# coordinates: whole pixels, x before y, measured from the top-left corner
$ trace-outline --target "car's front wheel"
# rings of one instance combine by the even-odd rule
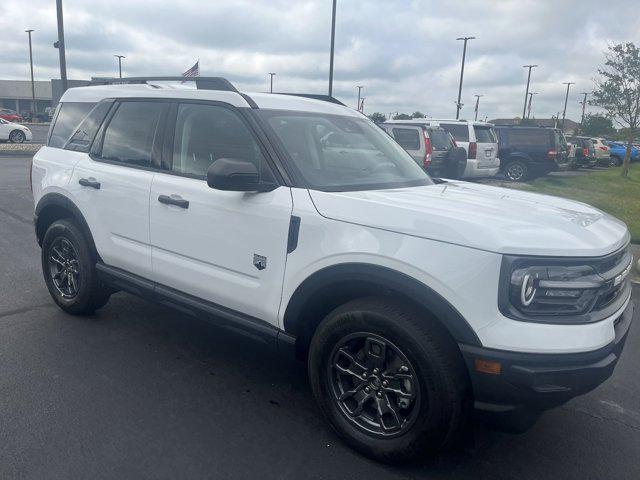
[[[10,133],[9,140],[13,143],[23,143],[26,139],[25,133],[19,130],[15,130]]]
[[[61,219],[53,223],[47,230],[43,238],[41,259],[44,278],[50,294],[59,307],[66,312],[77,315],[86,315],[92,313],[106,304],[112,292],[110,288],[102,284],[98,278],[93,257],[88,242],[80,229],[75,222],[67,219]]]
[[[611,156],[610,159],[610,166],[615,167],[622,165],[622,159],[621,159],[617,156]]]
[[[466,375],[455,345],[439,327],[419,312],[389,298],[365,298],[352,301],[331,312],[320,324],[311,342],[308,367],[311,386],[320,408],[330,423],[351,446],[370,457],[386,462],[395,462],[435,453],[455,441],[466,421],[471,397]]]

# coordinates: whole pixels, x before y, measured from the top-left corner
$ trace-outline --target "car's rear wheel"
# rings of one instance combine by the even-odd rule
[[[352,301],[334,310],[322,321],[311,342],[308,367],[312,390],[324,415],[341,436],[353,447],[364,454],[381,461],[395,462],[435,453],[455,441],[466,421],[471,397],[466,374],[455,345],[439,327],[419,313],[392,299],[384,298],[365,298]]]
[[[504,171],[506,178],[511,181],[517,182],[526,180],[529,174],[528,169],[526,163],[520,160],[511,160],[506,164]]]
[[[72,220],[63,219],[54,222],[47,230],[43,238],[41,259],[44,278],[50,294],[59,307],[66,312],[77,315],[86,315],[92,313],[106,304],[112,292],[110,288],[102,284],[97,276],[94,259],[88,243],[81,230]]]
[[[19,130],[15,130],[10,133],[9,140],[13,143],[23,143],[26,139],[25,133]]]
[[[620,157],[616,156],[611,156],[610,159],[610,166],[616,167],[622,165],[622,160]]]

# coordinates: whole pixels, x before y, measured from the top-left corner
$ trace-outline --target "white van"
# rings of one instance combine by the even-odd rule
[[[457,145],[464,148],[467,153],[467,166],[464,173],[463,178],[493,176],[499,171],[500,163],[498,156],[498,143],[492,124],[484,122],[449,119],[425,119],[397,120],[393,123],[425,124],[433,126],[440,126],[449,132],[453,137]]]

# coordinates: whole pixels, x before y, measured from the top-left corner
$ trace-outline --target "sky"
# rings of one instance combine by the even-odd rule
[[[465,0],[430,1],[414,0],[338,0],[333,95],[355,109],[358,85],[363,85],[364,113],[412,112],[418,110],[435,118],[454,118],[462,53],[461,36],[476,36],[468,45],[464,76],[461,118],[473,118],[475,95],[481,95],[478,119],[522,116],[527,72],[521,65],[536,64],[531,76],[531,91],[540,92],[533,99],[532,116],[545,119],[562,111],[566,86],[561,82],[572,82],[566,117],[580,121],[580,92],[591,92],[608,44],[631,41],[640,45],[640,6],[636,0]],[[274,91],[312,93],[327,93],[332,0],[181,0],[163,1],[117,0],[99,1],[63,0],[68,77],[75,79],[117,75],[117,54],[124,55],[123,76],[179,75],[200,59],[201,76],[225,76],[243,91],[269,91],[269,72],[276,72]],[[0,0],[0,79],[29,79],[27,28],[33,28],[34,73],[37,80],[59,78],[58,51],[51,46],[57,38],[55,0]]]

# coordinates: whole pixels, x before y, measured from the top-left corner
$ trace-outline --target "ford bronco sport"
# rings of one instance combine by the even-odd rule
[[[632,318],[629,235],[625,224],[590,206],[558,198],[455,181],[433,181],[395,141],[365,117],[330,98],[322,100],[283,94],[243,94],[223,78],[159,78],[96,80],[95,85],[67,90],[57,109],[47,143],[33,158],[31,174],[35,208],[35,232],[42,249],[43,276],[54,302],[71,315],[87,315],[104,306],[115,291],[126,291],[248,334],[306,360],[313,393],[326,419],[352,447],[382,461],[396,461],[435,452],[455,441],[473,409],[520,424],[522,428],[540,412],[594,388],[610,376],[622,350]]]

